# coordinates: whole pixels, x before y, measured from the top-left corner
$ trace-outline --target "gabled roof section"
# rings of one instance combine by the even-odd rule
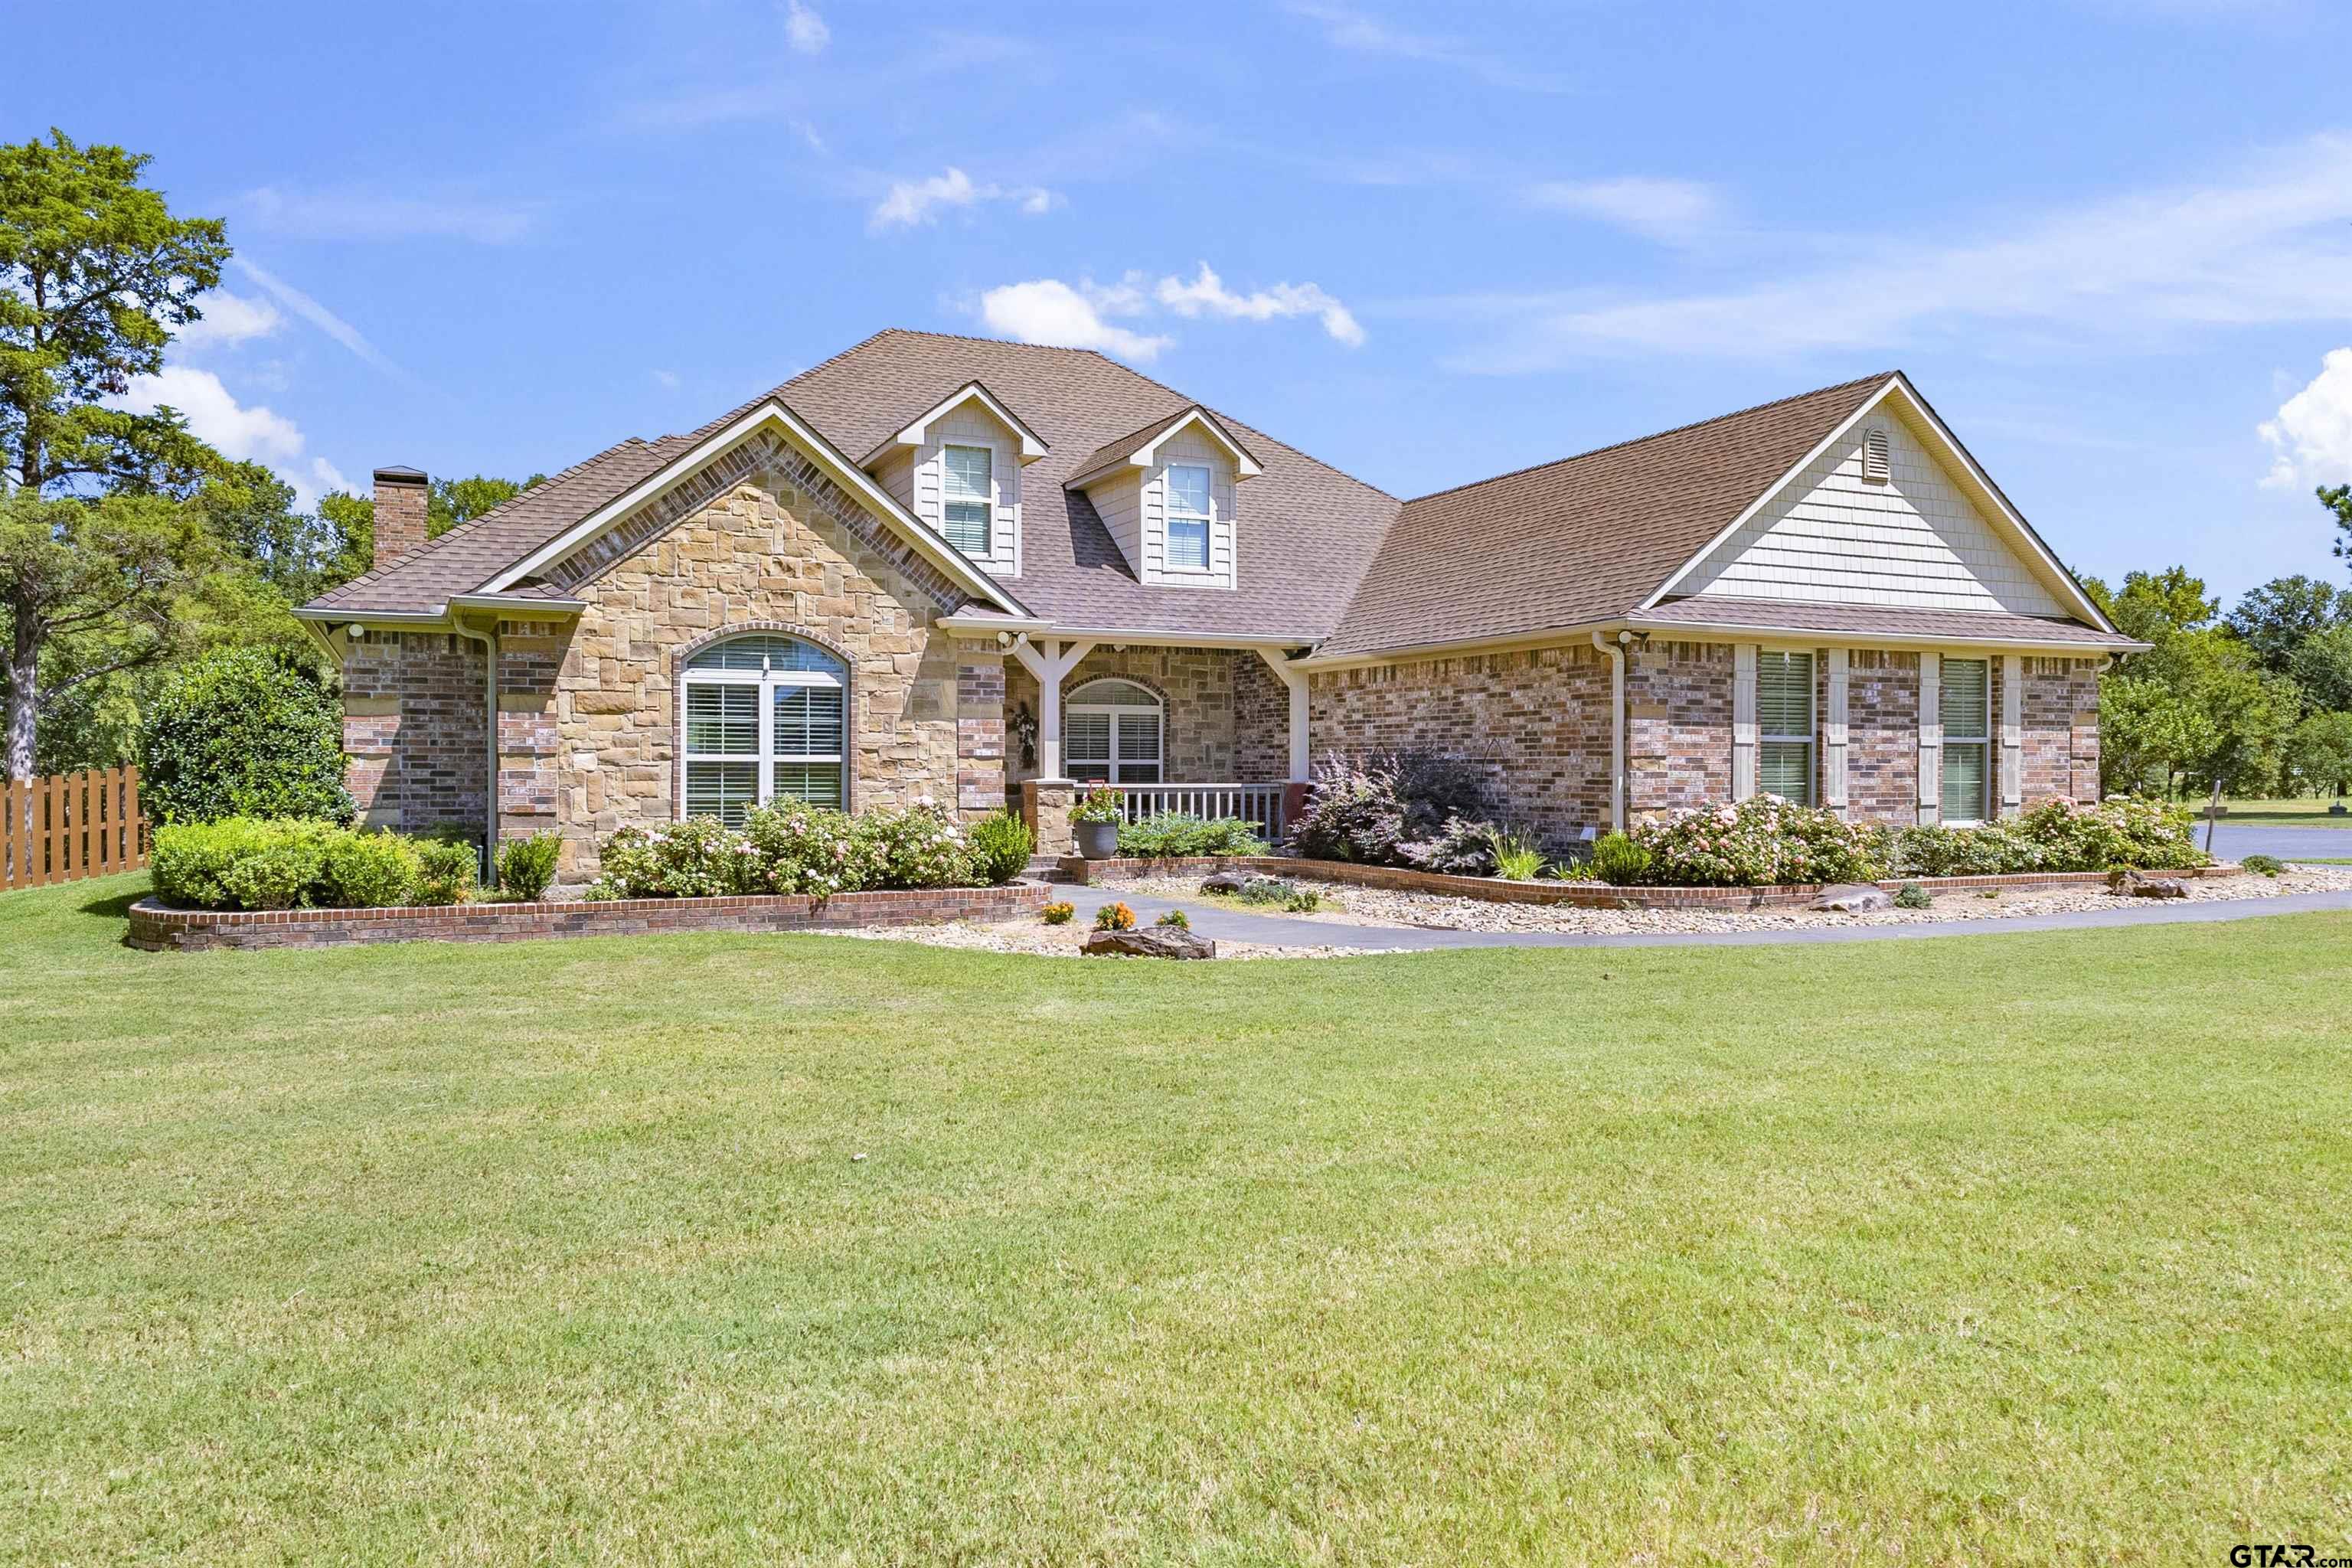
[[[1066,488],[1083,489],[1118,468],[1149,469],[1155,464],[1160,446],[1183,431],[1197,428],[1225,451],[1234,465],[1236,480],[1259,477],[1265,470],[1252,453],[1207,408],[1194,403],[1097,448],[1079,462],[1076,475],[1065,481]]]
[[[1530,635],[1622,616],[1637,606],[1727,530],[1895,379],[1885,372],[1406,501],[1333,637],[1318,649],[1318,657],[1337,657]]]
[[[973,379],[934,405],[904,427],[872,448],[859,461],[870,467],[897,447],[919,447],[926,441],[929,426],[967,404],[976,402],[1018,437],[1019,459],[1024,466],[1045,457],[1051,445],[982,383]]]

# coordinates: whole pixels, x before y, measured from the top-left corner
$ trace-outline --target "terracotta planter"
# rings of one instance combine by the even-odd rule
[[[1118,837],[1119,825],[1114,822],[1079,822],[1073,824],[1075,838],[1080,855],[1087,859],[1109,859],[1118,857]]]

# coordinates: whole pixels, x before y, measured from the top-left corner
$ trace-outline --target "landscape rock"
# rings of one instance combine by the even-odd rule
[[[1854,913],[1877,911],[1894,908],[1894,895],[1883,889],[1870,884],[1845,884],[1826,888],[1810,907],[1815,911]]]
[[[1266,889],[1277,891],[1286,898],[1296,890],[1293,884],[1279,878],[1255,871],[1221,871],[1211,875],[1201,883],[1202,893],[1239,895],[1256,889]]]
[[[1089,956],[1116,955],[1181,959],[1213,959],[1216,954],[1216,943],[1179,927],[1151,926],[1122,931],[1095,931],[1087,937],[1084,951]]]
[[[2183,881],[2173,879],[2147,877],[2139,872],[2127,870],[2114,874],[2109,879],[2110,890],[2124,896],[2158,899],[2188,899],[2190,890]]]

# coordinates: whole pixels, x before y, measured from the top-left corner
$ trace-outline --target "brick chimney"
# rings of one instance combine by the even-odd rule
[[[425,472],[404,465],[375,468],[373,475],[373,567],[382,568],[419,549],[426,542],[428,479]]]

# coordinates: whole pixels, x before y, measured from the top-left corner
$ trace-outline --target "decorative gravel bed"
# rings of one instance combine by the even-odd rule
[[[1301,877],[1290,879],[1324,895],[1317,911],[1292,913],[1201,893],[1199,878],[1153,878],[1121,885],[1139,894],[1343,926],[1402,926],[1483,931],[1551,931],[1606,934],[1653,932],[1717,932],[1831,926],[1883,925],[2032,916],[2110,908],[2135,901],[2095,885],[2012,889],[1986,895],[1968,890],[1940,892],[1927,910],[1837,914],[1802,909],[1614,910],[1501,903],[1350,886],[1338,888]],[[2188,902],[2231,900],[2352,889],[2352,868],[2295,866],[2273,879],[2252,874],[2187,881]]]
[[[1061,958],[1083,957],[1082,945],[1092,926],[1076,921],[1058,927],[1030,920],[1015,921],[964,922],[899,927],[866,927],[838,930],[822,933],[866,939],[919,942],[944,947]],[[1390,947],[1338,945],[1291,946],[1248,943],[1218,939],[1216,960],[1341,957],[1400,951]],[[1192,898],[1196,907],[1216,900]]]

